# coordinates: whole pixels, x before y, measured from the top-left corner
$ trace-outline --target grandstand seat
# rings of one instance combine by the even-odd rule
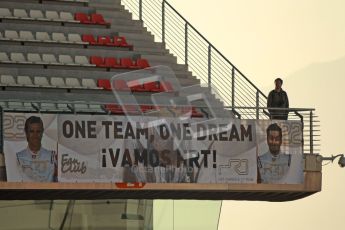
[[[95,24],[104,25],[108,25],[111,23],[106,22],[101,14],[94,13],[90,15],[90,19],[91,23]]]
[[[90,63],[96,65],[98,67],[106,67],[105,62],[104,64],[104,59],[102,57],[98,56],[91,56],[90,59]]]
[[[67,87],[76,88],[82,88],[78,79],[76,78],[72,78],[68,77],[65,79],[66,85]]]
[[[74,18],[77,22],[78,21],[83,24],[91,24],[92,22],[90,20],[88,15],[84,13],[79,12],[74,14]]]
[[[70,22],[76,22],[74,19],[73,15],[71,15],[73,14],[69,12],[65,12],[61,11],[59,15],[61,20],[63,21]]]
[[[29,13],[30,18],[35,19],[44,20],[48,20],[44,15],[41,10],[30,10]]]
[[[17,31],[9,30],[5,30],[4,35],[7,39],[14,40],[19,40],[19,36]]]
[[[7,108],[8,108],[8,106],[7,102],[3,101],[0,101],[0,106],[2,109]]]
[[[34,35],[33,35],[31,31],[19,31],[19,38],[22,40],[31,41],[35,41]]]
[[[81,36],[78,34],[68,34],[68,40],[69,42],[78,43],[83,43]]]
[[[45,13],[45,18],[48,20],[55,21],[59,21],[61,20],[59,15],[57,11],[53,11],[47,10]]]
[[[60,64],[69,65],[75,65],[75,64],[71,56],[69,55],[64,55],[60,54],[58,57],[59,61]]]
[[[132,50],[133,46],[128,44],[125,37],[123,36],[114,36],[113,38],[113,42],[114,46],[123,47],[131,48]]]
[[[94,79],[91,79],[83,78],[81,82],[81,85],[85,88],[94,89],[98,89],[97,85]]]
[[[134,81],[129,81],[128,84],[132,92],[142,92],[146,91],[142,84],[137,80],[132,80]]]
[[[8,53],[2,52],[0,52],[0,62],[5,63],[12,63],[12,62],[9,58],[7,54]]]
[[[104,105],[105,110],[106,110],[113,114],[124,114],[124,112],[121,106],[120,105],[112,104],[108,104]]]
[[[118,63],[116,58],[114,57],[105,57],[104,59],[104,63],[106,67],[111,68],[121,68],[121,67]]]
[[[140,111],[138,109],[136,105],[123,105],[122,107],[124,112],[128,114],[139,114]]]
[[[50,36],[47,32],[36,32],[36,40],[47,42],[52,42],[52,40]]]
[[[9,101],[8,104],[8,108],[12,110],[17,110],[15,111],[20,110],[26,110],[26,109],[23,102],[15,101]]]
[[[197,111],[195,107],[192,107],[191,110],[191,117],[203,117],[203,114],[198,111]]]
[[[10,54],[10,58],[12,62],[20,63],[25,64],[27,64],[31,62],[27,61],[23,53],[14,52]]]
[[[51,77],[50,81],[50,85],[55,86],[53,87],[65,88],[66,86],[66,85],[63,78],[59,77]]]
[[[115,79],[113,82],[113,86],[115,90],[124,91],[130,91],[130,89],[127,85],[126,81],[122,79]]]
[[[73,103],[73,107],[75,111],[76,112],[88,112],[89,108],[87,104],[85,103],[75,103],[74,105]]]
[[[35,76],[34,79],[34,85],[41,87],[51,87],[51,85],[49,83],[47,78],[43,76]]]
[[[59,33],[53,32],[52,35],[52,40],[56,42],[61,42],[65,43],[68,42],[66,37],[65,34],[61,33]]]
[[[17,84],[20,85],[24,86],[31,87],[35,86],[32,82],[31,78],[28,76],[17,76]]]
[[[76,55],[74,58],[74,63],[78,65],[87,66],[94,66],[96,65],[90,64],[90,63],[87,57],[86,56]]]
[[[97,86],[106,90],[111,90],[111,85],[109,79],[98,79],[97,82]]]
[[[144,113],[154,110],[153,107],[154,106],[148,105],[140,105],[140,110]]]
[[[71,111],[69,107],[68,108],[68,104],[62,103],[57,103],[57,109],[60,111]]]
[[[52,111],[56,112],[60,110],[57,107],[56,103],[46,102],[40,102],[38,106],[40,111]]]
[[[139,68],[144,68],[142,69],[146,68],[150,67],[150,66],[147,60],[142,58],[140,58],[136,60],[136,64],[138,67]]]
[[[109,46],[113,46],[113,42],[112,44],[110,36],[97,36],[97,44],[100,45]]]
[[[54,54],[42,54],[42,59],[44,63],[55,65],[59,65],[60,64],[57,60]]]
[[[28,15],[26,10],[24,9],[14,9],[13,12],[14,17],[15,17],[28,20],[32,20]]]
[[[92,34],[83,34],[82,36],[82,40],[83,42],[87,42],[91,45],[97,45],[97,42]]]
[[[28,61],[32,63],[39,64],[44,64],[43,60],[41,58],[40,54],[36,53],[28,53],[27,56]]]
[[[0,79],[1,85],[6,86],[13,86],[17,85],[15,78],[11,75],[1,75],[1,81]]]
[[[0,8],[0,18],[13,18],[13,16],[11,12],[8,8]]]
[[[131,58],[121,58],[120,60],[120,64],[122,68],[124,68],[137,69],[138,67],[133,62]]]
[[[142,85],[145,85],[143,86],[145,91],[152,92],[161,92],[161,90],[159,86],[159,83],[154,81],[152,82],[146,82]]]
[[[93,112],[104,112],[101,108],[101,106],[96,104],[89,104],[88,107],[88,111]]]

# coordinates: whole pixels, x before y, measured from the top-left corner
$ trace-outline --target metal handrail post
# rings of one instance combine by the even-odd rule
[[[166,1],[164,0],[162,2],[162,42],[165,46],[165,5]]]
[[[259,93],[260,93],[257,89],[256,94],[256,119],[259,119]]]
[[[230,106],[235,107],[235,69],[236,68],[232,67],[231,76],[231,95],[232,105]]]
[[[212,63],[211,56],[212,48],[211,44],[209,44],[208,49],[208,87],[211,88],[211,79],[212,81],[211,76],[212,72],[211,71],[211,61]]]
[[[185,22],[185,65],[188,65],[188,22]]]
[[[0,107],[0,133],[1,131],[0,136],[0,154],[3,153],[3,133],[4,135],[3,128],[3,110],[1,106]]]
[[[310,154],[313,154],[313,111],[310,111]]]
[[[143,21],[142,18],[142,0],[139,0],[139,6],[138,4],[139,10],[139,20],[142,21]]]

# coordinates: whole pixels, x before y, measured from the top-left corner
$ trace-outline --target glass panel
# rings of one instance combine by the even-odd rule
[[[152,229],[152,200],[59,200],[49,201],[51,200],[31,201],[0,201],[0,217],[1,229],[14,230],[34,230],[59,229],[88,230],[103,230],[112,229],[131,230]]]
[[[153,219],[153,229],[156,230],[162,229],[167,230],[175,230],[196,229],[200,229],[217,230],[222,201],[213,201],[191,200],[154,200]]]

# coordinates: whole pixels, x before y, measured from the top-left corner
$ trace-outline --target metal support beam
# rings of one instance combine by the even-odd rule
[[[142,0],[139,0],[139,20],[142,21],[143,21],[142,18]]]
[[[260,99],[259,95],[259,91],[256,91],[256,119],[259,119],[259,99]]]
[[[167,1],[163,0],[162,3],[162,42],[164,46],[165,44],[165,2]]]
[[[211,54],[212,56],[212,48],[211,44],[209,44],[208,49],[208,87],[211,88],[211,82],[212,84],[211,80],[213,79],[211,79],[212,75],[211,77],[212,72],[211,67],[212,59]]]
[[[313,154],[313,111],[310,111],[310,154]]]
[[[232,107],[235,107],[235,69],[236,68],[232,67],[231,76],[231,99]]]
[[[188,22],[186,22],[185,25],[185,36],[184,34],[185,38],[185,65],[188,65]]]

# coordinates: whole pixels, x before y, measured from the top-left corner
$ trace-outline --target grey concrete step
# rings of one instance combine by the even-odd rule
[[[67,5],[56,4],[58,5],[50,4],[43,4],[24,2],[16,3],[9,1],[0,1],[0,7],[3,8],[8,8],[12,9],[16,8],[21,9],[32,10],[32,9],[45,11],[48,10],[59,11],[57,12],[64,11],[73,13],[77,12],[90,13],[94,10],[92,8],[81,6],[73,6],[66,4]]]
[[[85,78],[98,79],[110,78],[118,74],[121,74],[129,72],[129,70],[118,69],[114,69],[110,72],[93,70],[80,70],[58,69],[53,69],[31,68],[18,68],[4,67],[0,67],[1,74],[6,74],[14,76],[26,75],[31,77],[35,76],[56,77],[75,77],[81,79]],[[178,80],[182,86],[188,86],[196,84],[200,84],[200,80],[193,78],[186,78],[184,71],[179,73],[175,73]]]
[[[0,51],[10,53],[10,52],[31,53],[37,53],[41,54],[45,53],[50,54],[56,54],[54,55],[62,54],[74,56],[77,55],[93,56],[112,57],[130,57],[134,58],[140,56],[140,53],[132,51],[109,49],[89,49],[69,47],[64,46],[60,47],[55,47],[43,46],[38,44],[37,46],[31,45],[24,46],[18,45],[13,45],[9,46],[0,44]]]

